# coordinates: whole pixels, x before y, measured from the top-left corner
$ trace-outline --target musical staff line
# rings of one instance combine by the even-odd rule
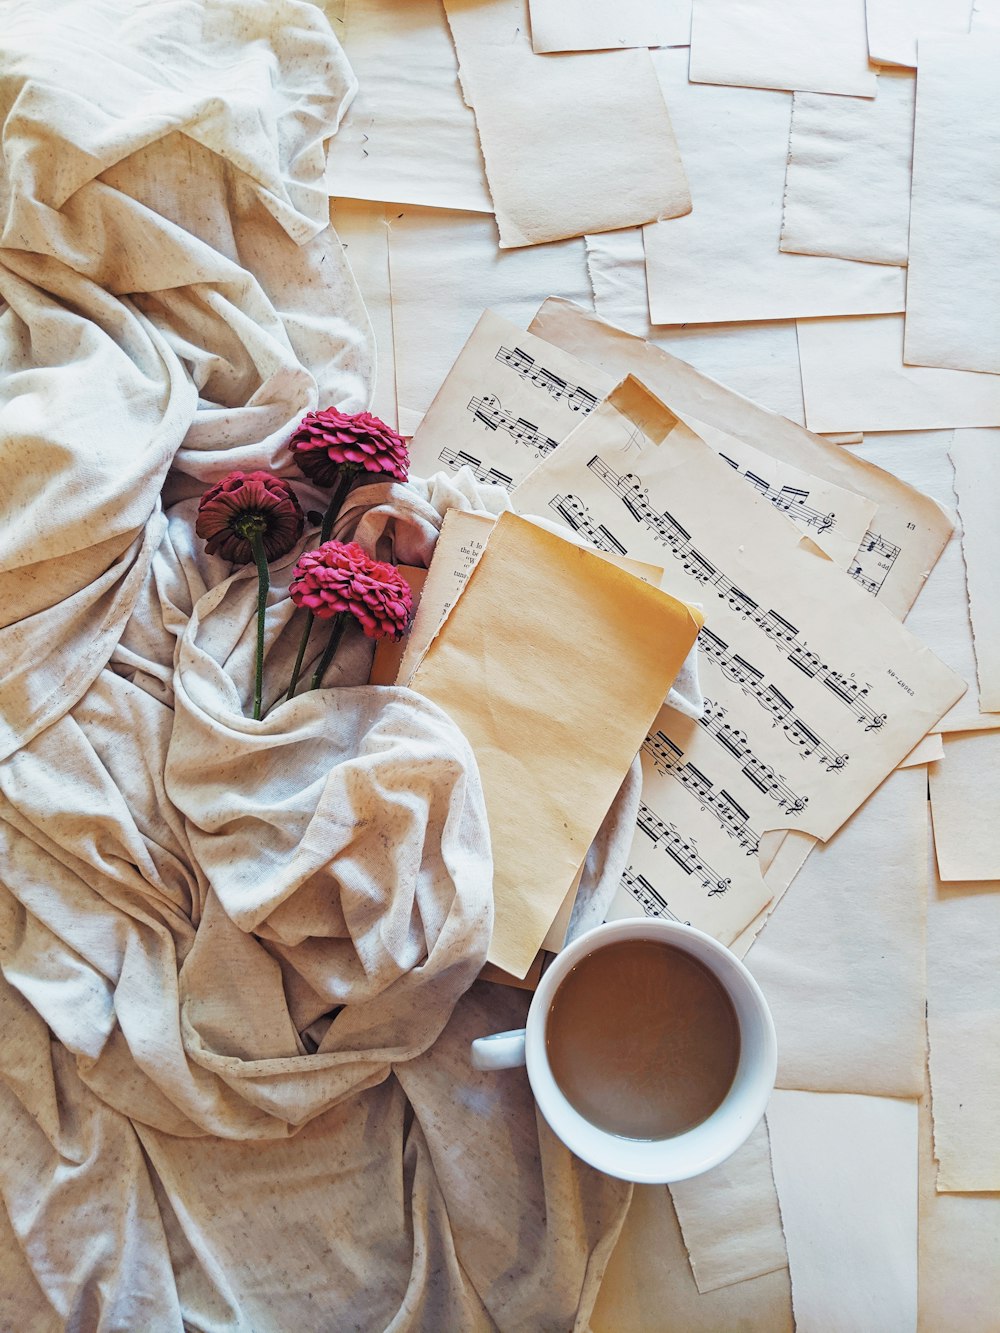
[[[686,839],[678,832],[675,824],[663,821],[645,802],[640,801],[637,822],[638,828],[688,875],[695,877],[708,892],[709,897],[725,894],[731,886],[731,878],[724,878],[701,858],[694,838]]]
[[[721,453],[721,458],[728,464],[778,510],[806,526],[815,527],[819,534],[831,530],[836,526],[836,515],[832,512],[825,513],[807,504],[810,491],[788,485],[776,488],[748,469],[741,468],[738,462]]]
[[[629,863],[623,872],[621,882],[624,887],[643,909],[645,915],[655,917],[664,916],[676,922],[681,922],[680,918],[670,910],[665,900],[644,875],[637,873]],[[682,924],[691,924],[689,921]]]
[[[559,442],[541,433],[536,424],[521,418],[516,418],[504,409],[498,398],[489,394],[481,398],[473,397],[467,405],[467,410],[473,413],[474,418],[491,431],[504,430],[516,442],[536,451],[543,458],[557,447]]]
[[[862,588],[877,598],[900,553],[900,547],[884,538],[879,534],[868,530],[864,536],[848,572]],[[865,573],[866,562],[865,555],[875,555],[876,567],[881,573],[877,579]]]
[[[797,795],[787,784],[783,774],[779,774],[769,765],[754,754],[745,732],[731,725],[726,719],[728,715],[726,707],[706,697],[704,712],[698,723],[731,757],[741,764],[741,771],[747,779],[763,793],[771,798],[790,816],[796,816],[805,811],[809,798]]]
[[[445,446],[438,455],[439,461],[456,470],[462,466],[468,466],[479,482],[498,485],[509,491],[513,486],[513,478],[494,467],[487,468],[483,460],[463,450],[458,450]]]
[[[808,677],[816,679],[863,724],[865,733],[880,729],[887,721],[887,713],[877,713],[868,701],[870,684],[861,685],[854,677],[835,670],[822,661],[799,635],[798,628],[772,608],[766,610],[728,578],[692,544],[689,534],[671,514],[654,510],[637,477],[631,474],[620,477],[595,454],[587,466],[622,502],[635,519],[649,529],[655,538],[668,548],[683,567],[703,588],[714,588],[719,598],[744,619],[753,623],[790,663]]]
[[[572,494],[554,496],[547,504],[559,514],[569,526],[586,538],[594,547],[607,553],[616,553],[622,556],[627,555],[627,549],[605,525],[596,523],[588,509],[578,497]]]
[[[699,803],[701,807],[714,816],[728,836],[735,839],[750,857],[759,853],[760,836],[749,825],[749,815],[724,788],[716,792],[714,783],[690,762],[684,760],[684,751],[662,731],[662,729],[648,735],[641,747],[651,758],[654,765],[661,774],[674,777]]]
[[[566,380],[538,364],[532,356],[517,347],[510,349],[502,345],[495,354],[495,359],[514,371],[524,380],[544,390],[556,401],[563,401],[571,411],[588,415],[598,403],[598,398],[580,385],[571,386]]]

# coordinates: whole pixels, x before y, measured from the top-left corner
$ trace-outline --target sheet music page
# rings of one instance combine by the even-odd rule
[[[522,480],[536,463],[559,444],[614,386],[615,377],[532,335],[490,309],[483,314],[411,440],[410,453],[413,470],[420,476],[429,476],[443,468],[453,472],[465,464],[480,481],[501,485],[508,490]]]
[[[768,829],[795,829],[827,840],[967,688],[961,680],[829,561],[638,381],[629,377],[512,494],[516,511],[560,515],[568,508],[638,559],[665,560],[664,588],[685,601],[703,604],[707,621],[699,635],[700,675],[707,708],[699,722],[662,709],[642,746],[644,790],[631,859],[613,912],[667,914],[689,921],[728,943],[760,912],[771,896],[757,864],[761,839]]]

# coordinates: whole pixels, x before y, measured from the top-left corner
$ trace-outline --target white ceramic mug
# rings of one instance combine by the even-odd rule
[[[506,1069],[525,1064],[534,1097],[550,1127],[577,1156],[609,1175],[641,1183],[670,1183],[696,1176],[723,1162],[743,1144],[763,1115],[776,1075],[777,1054],[774,1026],[767,1004],[754,978],[736,956],[710,936],[689,926],[660,919],[635,919],[604,924],[586,933],[556,956],[541,979],[530,1006],[526,1028],[480,1038],[471,1045],[473,1067],[482,1070]],[[562,1093],[552,1073],[546,1050],[546,1024],[552,1000],[561,982],[581,959],[600,948],[627,940],[653,940],[679,948],[706,966],[725,989],[735,1009],[740,1032],[740,1054],[733,1082],[723,1101],[707,1119],[686,1132],[664,1139],[627,1139],[601,1129],[581,1115]]]

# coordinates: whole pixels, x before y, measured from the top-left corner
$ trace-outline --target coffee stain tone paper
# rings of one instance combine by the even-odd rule
[[[515,250],[498,251],[495,220],[488,217],[430,209],[389,210],[389,247],[399,420],[401,433],[412,436],[486,307],[524,328],[538,308],[539,292],[554,293],[589,306],[592,300],[583,239]]]
[[[962,527],[962,542],[977,669],[980,708],[983,712],[1000,711],[1000,604],[997,597],[996,573],[1000,566],[1000,528],[997,521],[997,498],[1000,494],[1000,433],[993,431],[956,431],[950,451],[955,473],[955,484]]]
[[[987,30],[969,36],[922,41],[915,122],[904,359],[908,364],[995,373],[1000,372],[1000,272],[997,265],[1000,234],[1000,33]]]
[[[474,115],[464,101],[458,81],[457,61],[440,0],[407,0],[403,5],[387,0],[347,0],[343,45],[359,83],[359,91],[329,147],[327,181],[331,194],[363,199],[487,212],[494,209],[486,181]]]
[[[864,0],[840,0],[835,5],[826,0],[797,0],[793,6],[778,0],[693,0],[691,43],[690,76],[694,82],[875,97],[876,75],[869,65]]]
[[[941,504],[851,450],[834,445],[723,386],[672,355],[602,321],[596,315],[564,300],[547,300],[529,327],[539,336],[616,375],[635,374],[697,432],[700,422],[709,424],[811,474],[830,481],[878,503],[875,523],[848,571],[858,584],[900,618],[915,600],[952,533],[954,524]]]
[[[781,252],[778,248],[791,118],[791,94],[750,88],[709,86],[688,81],[686,52],[661,49],[652,56],[667,100],[691,189],[694,210],[686,217],[646,227],[644,233],[651,322],[655,324],[708,323],[901,311],[904,307],[904,276],[897,268]]]
[[[559,513],[564,506],[584,515],[636,558],[666,563],[664,586],[682,599],[704,605],[706,624],[699,635],[700,678],[707,705],[699,722],[663,709],[643,746],[643,797],[631,857],[613,915],[670,914],[693,923],[729,944],[770,899],[758,865],[761,838],[768,829],[793,829],[829,838],[966,688],[960,680],[825,557],[640,383],[628,378],[511,495],[520,513]]]
[[[458,53],[464,96],[475,112],[502,249],[530,245],[672,217],[691,211],[691,198],[667,109],[647,49],[545,56],[532,52],[522,0],[446,0],[445,7]],[[505,30],[500,41],[493,36],[494,14]]]
[[[1000,786],[996,777],[1000,769],[1000,730],[950,734],[944,738],[944,760],[930,768],[930,793],[939,878],[945,881],[1000,881]]]
[[[969,32],[972,0],[866,0],[866,17],[870,60],[879,63],[912,67],[917,65],[919,38],[939,35],[945,32]]]
[[[529,0],[532,49],[539,53],[617,49],[623,47],[687,46],[690,40],[691,0],[618,0],[611,6],[604,0]]]
[[[692,609],[596,556],[515,516],[502,514],[461,594],[411,679],[410,687],[437,702],[459,724],[475,751],[486,797],[494,859],[495,926],[488,961],[519,977],[528,969],[669,687],[693,643],[700,623]]]
[[[780,245],[782,251],[901,266],[907,263],[915,83],[914,74],[900,70],[883,70],[879,76],[878,95],[874,100],[806,93],[794,94],[786,173]]]

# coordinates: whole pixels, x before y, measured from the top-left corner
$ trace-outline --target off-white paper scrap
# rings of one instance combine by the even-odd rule
[[[757,916],[744,929],[728,947],[737,957],[743,958],[778,904],[816,846],[818,841],[810,835],[793,830],[785,832],[770,864],[764,872],[765,882],[773,896]]]
[[[1000,373],[1000,199],[1000,32],[982,31],[969,36],[922,41],[915,122],[904,355],[907,364]]]
[[[918,38],[948,32],[968,32],[973,0],[866,0],[866,16],[870,59],[877,63],[916,67]]]
[[[393,427],[397,426],[395,359],[388,259],[388,235],[383,204],[343,199],[331,201],[331,223],[338,236],[365,303],[375,336],[376,358],[375,374],[369,410]]]
[[[917,1194],[918,1102],[899,1099],[777,1090],[768,1109],[772,1159],[788,1253],[797,1333],[858,1333],[862,1330],[890,1330],[894,1333],[913,1333],[917,1318]]]
[[[766,1123],[763,1119],[743,1146],[724,1163],[699,1176],[669,1187],[698,1290],[705,1293],[788,1267],[788,1261],[771,1164],[770,1146]]]
[[[744,959],[768,999],[779,1035],[778,1086],[823,1092],[850,1092],[902,1097],[919,1095],[922,1088],[925,1050],[924,924],[927,886],[926,842],[928,821],[925,770],[918,768],[893,773],[827,845],[817,847],[800,873],[793,891],[777,906]]]
[[[512,494],[519,512],[548,514],[570,505],[634,556],[654,562],[670,553],[663,585],[683,599],[705,604],[706,624],[699,637],[701,680],[707,707],[699,722],[663,709],[643,746],[643,799],[631,857],[613,915],[671,913],[731,942],[770,898],[756,860],[767,829],[795,828],[827,839],[913,746],[965,687],[733,471],[638,382],[628,378]]]
[[[842,318],[798,321],[798,340],[807,425],[814,431],[899,431],[1000,426],[1000,376],[969,371],[911,366],[903,363],[904,320],[902,315],[887,315],[875,318]]]
[[[1000,881],[1000,785],[996,777],[1000,769],[1000,730],[950,734],[944,738],[945,761],[930,768],[930,794],[939,878],[945,881]]]
[[[529,0],[532,48],[537,53],[618,49],[628,47],[688,46],[690,39],[691,17],[691,0],[618,0],[611,6],[604,0]]]
[[[993,431],[956,431],[949,451],[955,471],[955,484],[963,533],[962,540],[977,668],[980,710],[984,712],[1000,711],[1000,601],[997,596],[997,571],[1000,567],[1000,526],[997,521],[997,499],[1000,495],[1000,433]]]
[[[588,306],[592,303],[583,239],[542,246],[500,252],[493,218],[431,209],[390,209],[389,245],[400,431],[412,435],[487,306],[524,328],[538,307],[539,292],[553,292]]]
[[[835,5],[826,0],[797,0],[792,6],[779,0],[694,0],[692,13],[690,78],[698,82],[768,89],[798,90],[868,97],[876,96],[876,76],[869,63],[864,0],[841,0]]]
[[[927,987],[929,1058],[935,1156],[938,1166],[935,1189],[940,1192],[1000,1191],[1000,1043],[997,1039],[1000,1026],[1000,882],[947,884],[932,879],[927,925]]]
[[[690,608],[598,557],[512,514],[502,514],[446,621],[410,679],[410,688],[438,702],[460,726],[476,753],[489,817],[494,866],[495,923],[488,961],[523,978],[550,926],[660,704],[692,644],[700,622]]]
[[[792,104],[791,94],[744,88],[709,86],[689,82],[684,51],[662,50],[652,54],[671,114],[695,205],[689,216],[644,228],[651,321],[655,324],[706,323],[900,311],[904,309],[904,276],[898,268],[782,252],[778,249]]]
[[[780,247],[783,251],[902,266],[907,263],[915,83],[915,76],[907,70],[883,70],[879,76],[878,95],[874,100],[806,93],[794,95],[786,172]]]
[[[463,91],[475,114],[503,250],[678,216],[691,210],[691,198],[667,109],[647,49],[543,56],[531,51],[524,0],[446,0],[445,7],[458,53]],[[505,24],[506,34],[498,40],[493,35],[495,24]]]
[[[510,489],[521,481],[535,463],[554,449],[615,385],[614,377],[547,343],[493,311],[484,312],[412,438],[410,449],[411,465],[417,474],[425,477],[443,469],[452,472],[468,466],[478,480]]]
[[[874,500],[879,505],[875,523],[849,571],[862,587],[899,617],[909,609],[953,531],[953,522],[941,505],[883,469],[866,462],[847,448],[837,447],[713,381],[670,354],[603,322],[594,314],[560,299],[545,301],[531,324],[531,331],[618,376],[634,372],[684,420],[710,424],[752,444],[771,455]]]
[[[587,257],[595,308],[603,319],[679,357],[715,379],[801,425],[805,421],[794,320],[751,323],[699,325],[689,327],[655,326],[650,324],[644,246],[640,227],[587,236]]]
[[[354,198],[489,212],[493,207],[486,181],[474,115],[464,101],[458,81],[457,61],[440,0],[408,0],[404,6],[389,0],[348,0],[342,43],[359,81],[359,91],[328,149],[327,183],[331,194]]]
[[[943,740],[939,733],[931,733],[916,745],[906,758],[897,767],[901,769],[922,766],[942,760],[944,756]]]

